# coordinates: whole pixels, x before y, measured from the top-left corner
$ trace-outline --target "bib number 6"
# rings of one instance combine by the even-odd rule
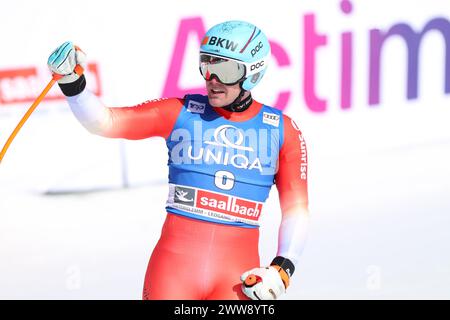
[[[231,172],[220,170],[222,171],[217,171],[215,174],[215,186],[223,190],[231,190],[234,186],[235,181],[235,177]]]

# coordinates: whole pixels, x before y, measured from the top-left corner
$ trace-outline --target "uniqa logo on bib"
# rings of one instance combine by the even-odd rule
[[[205,141],[205,144],[213,145],[217,146],[230,147],[234,149],[240,150],[244,150],[253,152],[255,150],[251,147],[246,147],[242,145],[244,138],[242,131],[235,127],[231,125],[222,125],[217,128],[214,133],[214,141]],[[227,135],[227,132],[231,132],[237,135],[237,140],[233,143]]]
[[[181,140],[172,149],[171,156],[173,163],[180,163],[213,164],[230,165],[238,169],[257,170],[262,173],[263,169],[260,158],[256,156],[256,149],[257,136],[255,132],[247,132],[244,134],[242,130],[228,124],[216,127],[212,133],[210,129],[205,131],[201,138],[197,136],[190,140],[190,133],[187,137],[188,133],[172,135],[172,139]],[[249,143],[246,147],[245,143],[246,139]],[[194,135],[198,133],[194,129]],[[189,142],[189,146],[185,145]]]
[[[250,160],[245,151],[250,152],[255,152],[254,148],[245,146],[243,145],[244,139],[244,134],[241,130],[231,125],[225,124],[227,125],[222,125],[215,129],[213,136],[213,141],[203,141],[207,145],[214,146],[211,148],[200,148],[197,154],[193,153],[192,144],[188,149],[188,157],[193,160],[203,159],[208,164],[213,163],[217,164],[230,165],[240,169],[247,169],[249,170],[256,169],[262,172],[262,166],[260,161],[257,157],[252,161]],[[232,149],[238,152],[231,152]]]

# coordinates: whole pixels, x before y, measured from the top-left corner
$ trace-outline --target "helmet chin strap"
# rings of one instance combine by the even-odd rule
[[[231,112],[242,112],[249,108],[249,107],[252,103],[252,97],[250,92],[249,96],[242,100],[242,98],[244,95],[246,91],[242,88],[243,80],[240,84],[240,88],[241,88],[240,92],[236,99],[230,104],[221,108]]]

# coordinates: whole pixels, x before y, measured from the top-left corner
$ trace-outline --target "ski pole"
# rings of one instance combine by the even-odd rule
[[[53,74],[52,78],[50,81],[41,93],[36,99],[26,113],[22,118],[10,136],[2,149],[0,153],[0,164],[3,159],[4,156],[10,145],[24,124],[33,112],[49,91],[55,83],[56,81],[62,77],[62,75],[57,74]]]

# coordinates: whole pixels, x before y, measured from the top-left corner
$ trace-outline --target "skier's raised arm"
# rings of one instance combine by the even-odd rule
[[[83,67],[86,60],[86,54],[70,42],[65,42],[50,55],[48,62],[50,70],[54,73],[65,75],[57,81],[68,102],[73,113],[83,126],[91,133],[112,138],[141,139],[156,136],[167,138],[175,123],[184,101],[176,98],[166,99],[159,99],[145,102],[135,106],[115,108],[105,107],[100,99],[86,88],[86,79],[83,73],[80,77],[74,70],[78,66]]]

